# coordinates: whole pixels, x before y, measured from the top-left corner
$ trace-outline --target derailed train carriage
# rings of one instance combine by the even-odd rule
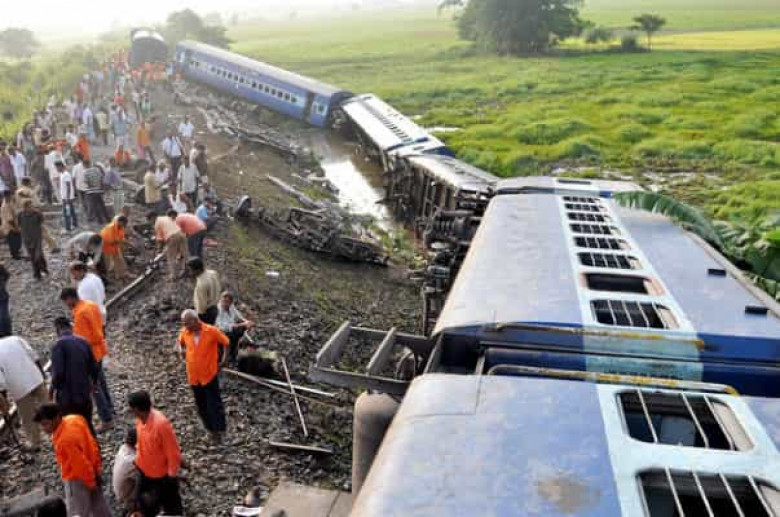
[[[429,337],[342,326],[323,348],[310,372],[313,379],[345,387],[369,389],[356,404],[353,455],[353,493],[357,495],[352,516],[430,515],[623,515],[627,516],[780,515],[780,306],[750,283],[713,248],[664,217],[618,206],[611,198],[613,193],[637,189],[627,183],[543,178],[525,178],[498,182]],[[338,370],[344,348],[371,338],[379,345],[363,372]],[[406,377],[392,376],[392,362],[402,356]]]
[[[272,110],[318,127],[330,127],[342,101],[351,97],[351,93],[333,86],[209,45],[185,40],[177,45],[175,59],[178,69],[187,78],[210,86],[226,93],[266,107]]]
[[[147,63],[167,63],[169,48],[163,36],[154,30],[146,28],[136,28],[131,33],[131,47],[129,57],[129,63],[132,68],[137,68]]]

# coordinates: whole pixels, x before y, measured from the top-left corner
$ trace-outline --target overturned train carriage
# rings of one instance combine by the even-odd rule
[[[210,86],[230,95],[234,95],[272,110],[318,127],[330,127],[341,102],[350,97],[351,93],[330,85],[216,47],[189,41],[178,43],[176,50],[176,62],[179,69],[185,77]]]
[[[131,47],[129,57],[130,67],[137,68],[147,63],[164,63],[168,61],[168,46],[163,36],[157,32],[150,29],[138,28],[131,31]]]
[[[357,328],[345,323],[321,350],[311,371],[312,378],[340,386],[368,388],[356,405],[353,467],[354,515],[623,515],[627,516],[736,515],[778,516],[780,511],[780,306],[750,283],[715,250],[665,217],[618,206],[612,194],[637,188],[627,183],[546,178],[522,178],[498,182],[449,287],[443,289],[443,309],[432,317],[430,337]],[[343,350],[371,339],[377,348],[363,372],[338,370]],[[433,247],[452,248],[451,239],[434,240]]]

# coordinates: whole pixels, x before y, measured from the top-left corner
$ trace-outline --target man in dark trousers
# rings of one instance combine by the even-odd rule
[[[97,385],[99,369],[89,345],[83,338],[73,335],[70,319],[63,317],[57,317],[54,322],[58,339],[51,349],[51,377],[50,396],[60,407],[63,415],[76,414],[83,416],[87,422],[91,431],[95,436],[95,431],[92,424],[92,395],[93,387]]]
[[[21,232],[18,225],[17,216],[17,203],[14,194],[7,190],[3,195],[2,207],[0,209],[0,219],[2,219],[2,230],[6,237],[6,239],[12,259],[17,260],[23,259],[20,253],[22,246],[22,241]]]
[[[4,266],[0,264],[0,338],[6,337],[13,334],[12,327],[12,321],[10,311],[10,297],[7,288],[7,283],[10,277],[10,274]]]
[[[27,199],[24,202],[22,209],[17,218],[18,225],[21,231],[22,241],[27,251],[32,264],[34,276],[36,280],[40,280],[43,274],[49,275],[43,249],[43,226],[44,218],[42,213],[34,207],[32,200]]]
[[[135,464],[138,470],[138,479],[132,499],[132,510],[131,517],[156,517],[161,511],[166,515],[184,515],[178,484],[178,475],[181,464],[181,453],[175,432],[170,422],[163,413],[153,408],[149,393],[144,390],[128,395],[128,404],[136,419],[136,430],[137,438]]]
[[[181,317],[183,326],[179,336],[178,344],[181,355],[185,361],[188,382],[192,388],[199,415],[205,427],[209,432],[216,443],[220,442],[226,429],[225,415],[221,395],[218,376],[220,365],[220,347],[222,347],[222,365],[227,360],[227,352],[224,348],[228,346],[230,342],[229,338],[221,331],[215,327],[202,322],[194,310],[188,309],[183,312]]]

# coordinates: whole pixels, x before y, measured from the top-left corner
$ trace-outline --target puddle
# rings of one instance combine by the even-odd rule
[[[370,162],[365,161],[363,157],[354,153],[355,147],[347,144],[339,136],[326,133],[317,133],[309,136],[306,143],[311,150],[319,158],[326,177],[338,190],[338,195],[339,202],[353,213],[360,215],[368,215],[374,217],[379,227],[387,231],[392,230],[394,226],[391,213],[384,205],[379,203],[384,197],[384,191],[382,183],[382,171],[380,167]]]
[[[462,129],[458,127],[438,126],[433,126],[435,127],[430,127],[422,128],[426,131],[430,133],[449,133],[456,132]]]

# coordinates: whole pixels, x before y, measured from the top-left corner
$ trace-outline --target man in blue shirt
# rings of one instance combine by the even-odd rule
[[[83,416],[86,420],[91,430],[95,434],[92,424],[92,392],[98,377],[98,365],[87,342],[79,336],[73,335],[70,319],[63,317],[57,317],[54,322],[58,338],[51,350],[51,378],[50,396],[61,408],[63,415],[76,414]]]
[[[213,202],[209,199],[204,199],[204,201],[200,204],[195,212],[196,217],[204,223],[209,231],[216,223],[218,218],[214,215],[212,215],[214,209]]]

